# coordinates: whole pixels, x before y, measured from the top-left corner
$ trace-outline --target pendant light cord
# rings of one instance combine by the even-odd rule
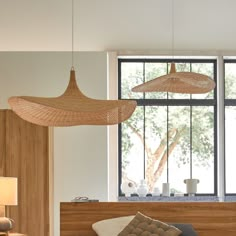
[[[192,179],[192,105],[190,105],[190,179]]]
[[[190,179],[192,179],[192,158],[193,146],[192,142],[193,143],[192,139],[193,133],[193,126],[192,128],[193,122],[192,123],[193,118],[192,111],[193,113],[192,108],[192,104],[190,103]],[[192,73],[192,64],[190,64],[190,70]],[[192,100],[192,94],[190,94],[190,101]]]
[[[172,20],[171,18],[172,23],[171,21],[172,25],[172,44],[171,42],[172,46],[172,59],[174,59],[174,0],[171,0],[171,16]]]
[[[166,125],[167,131],[167,183],[169,183],[169,107],[167,104],[167,127]],[[168,92],[167,94],[167,100],[168,98]]]
[[[166,128],[167,138],[166,136],[167,140],[167,183],[169,183],[169,107],[167,104],[167,115],[166,119],[167,119]],[[169,98],[169,94],[167,91],[167,101]],[[168,64],[167,66],[167,72],[168,70]]]
[[[72,42],[72,70],[74,67],[74,0],[72,0],[72,10],[71,8],[72,14],[72,20],[71,18],[72,24],[72,30],[71,28],[72,32],[72,40],[71,38]]]

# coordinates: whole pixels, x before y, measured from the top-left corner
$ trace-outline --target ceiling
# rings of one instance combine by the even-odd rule
[[[236,16],[235,12],[236,6],[236,0],[174,0],[174,24],[172,24],[171,11],[171,0],[74,0],[74,51],[109,51],[116,50],[120,51],[157,50],[172,50],[171,44],[172,36],[174,36],[174,51],[184,51],[188,50],[197,51],[236,51],[236,26],[235,28]],[[72,43],[71,17],[72,19],[71,0],[42,0],[38,1],[22,0],[0,0],[0,51],[71,51]],[[172,34],[172,25],[174,30],[174,34]]]

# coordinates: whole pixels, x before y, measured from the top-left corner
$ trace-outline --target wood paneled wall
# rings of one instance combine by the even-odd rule
[[[111,218],[134,215],[139,211],[144,214],[152,218],[169,223],[187,223],[192,224],[199,236],[236,236],[236,202],[92,202],[90,203],[68,202],[60,204],[60,236],[96,236],[95,232],[92,228],[92,224],[98,221]]]
[[[5,126],[6,122],[6,110],[0,110],[0,176],[4,176],[5,174],[5,165],[6,147],[6,130]],[[0,206],[0,215],[1,217],[4,216],[4,212],[5,210],[3,206]]]
[[[7,176],[18,177],[18,205],[9,207],[8,214],[15,221],[14,232],[18,232],[27,234],[27,236],[49,236],[49,128],[32,124],[23,120],[10,110],[0,110],[0,123],[1,127],[0,134],[0,143],[1,147],[0,156],[0,175]]]

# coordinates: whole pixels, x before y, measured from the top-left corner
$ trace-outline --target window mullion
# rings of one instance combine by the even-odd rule
[[[225,149],[224,134],[225,136],[224,127],[224,76],[224,63],[223,58],[222,56],[218,56],[218,61],[217,59],[218,66],[217,87],[217,111],[218,109],[217,116],[218,127],[217,132],[217,138],[218,146],[217,144],[218,150],[217,149],[218,156],[217,160],[218,162],[218,166],[217,164],[218,170],[217,169],[218,175],[218,196],[220,201],[224,201],[225,189],[225,166],[224,159]]]
[[[143,151],[143,157],[144,165],[143,163],[144,168],[143,169],[143,174],[145,180],[146,177],[146,171],[145,173],[146,167],[146,150],[145,152],[146,148],[145,150],[146,144],[146,106],[143,106],[144,117],[143,122],[143,140],[144,144]],[[143,64],[143,84],[146,80],[145,71],[145,61]],[[145,92],[143,95],[145,101]]]

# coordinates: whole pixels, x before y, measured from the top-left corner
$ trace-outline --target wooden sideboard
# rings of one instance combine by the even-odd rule
[[[18,178],[18,205],[14,206],[8,207],[8,216],[15,220],[14,231],[30,236],[48,236],[50,229],[50,208],[49,204],[50,200],[50,146],[50,132],[48,127],[44,127],[32,124],[23,120],[10,110],[0,110],[0,176],[10,176]]]

